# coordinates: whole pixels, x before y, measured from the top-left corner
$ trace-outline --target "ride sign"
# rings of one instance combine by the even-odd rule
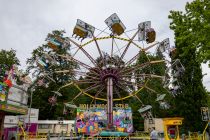
[[[201,107],[201,112],[202,120],[205,121],[209,121],[209,111],[208,107]]]

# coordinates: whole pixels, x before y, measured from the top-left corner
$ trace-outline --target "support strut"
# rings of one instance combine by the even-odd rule
[[[108,125],[107,127],[109,130],[113,128],[113,80],[112,78],[108,78],[107,81],[107,117]]]

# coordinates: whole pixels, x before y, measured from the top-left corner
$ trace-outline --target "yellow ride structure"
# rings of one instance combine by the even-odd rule
[[[182,123],[183,118],[177,117],[173,117],[175,118],[165,118],[163,119],[164,131],[164,139],[167,140],[178,140],[180,139],[179,130],[179,126],[183,124]]]

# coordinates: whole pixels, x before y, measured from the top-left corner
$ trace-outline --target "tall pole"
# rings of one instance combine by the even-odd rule
[[[30,133],[31,121],[30,123],[31,115],[31,110],[33,97],[33,90],[35,89],[31,88],[30,91],[31,93],[30,98],[30,102],[28,116],[27,129],[28,135]]]
[[[108,129],[112,129],[113,127],[113,82],[112,78],[107,78],[107,117],[108,125]]]

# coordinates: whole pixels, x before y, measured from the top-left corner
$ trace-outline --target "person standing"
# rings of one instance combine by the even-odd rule
[[[158,134],[154,127],[153,127],[151,132],[150,135],[150,139],[153,140],[158,140]]]
[[[70,135],[70,140],[73,140],[73,130],[71,128]]]

